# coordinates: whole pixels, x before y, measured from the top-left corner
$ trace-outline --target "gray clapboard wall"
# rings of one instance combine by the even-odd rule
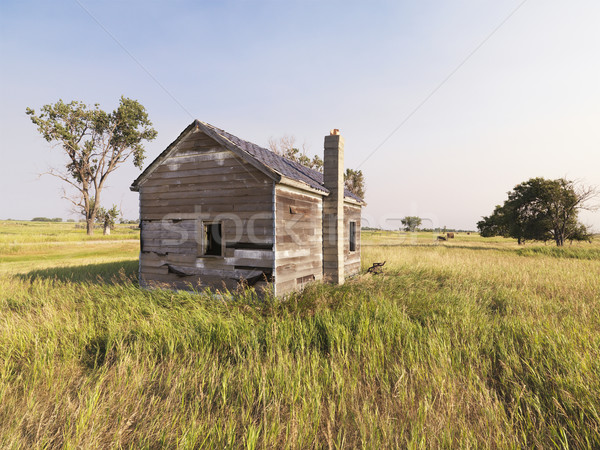
[[[323,276],[322,255],[322,196],[285,186],[277,185],[275,189],[276,215],[276,237],[275,254],[276,258],[275,277],[275,295],[283,295],[299,288],[311,281],[321,280]]]
[[[361,210],[360,206],[354,205],[346,202],[344,205],[344,262],[344,271],[346,277],[355,275],[360,272],[361,262]],[[350,249],[350,228],[349,223],[352,221],[356,222],[355,251],[351,252]]]
[[[269,278],[273,273],[274,250],[273,181],[253,166],[232,153],[201,132],[197,131],[179,142],[177,150],[149,175],[140,186],[141,236],[140,272],[142,284],[148,285],[164,283],[177,288],[203,286],[235,288],[241,278],[248,279],[264,273]],[[222,223],[223,245],[223,257],[203,256],[201,252],[202,223],[216,220]]]

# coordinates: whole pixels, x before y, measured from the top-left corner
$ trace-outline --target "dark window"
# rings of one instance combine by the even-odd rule
[[[214,223],[204,223],[203,250],[203,254],[209,256],[222,256],[222,225],[219,221]]]
[[[356,222],[352,221],[350,222],[349,223],[349,251],[352,252],[356,251]]]

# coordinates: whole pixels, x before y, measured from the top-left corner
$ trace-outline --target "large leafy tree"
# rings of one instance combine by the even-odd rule
[[[518,185],[508,193],[508,198],[502,206],[498,205],[490,216],[484,217],[477,225],[482,237],[500,236],[516,238],[520,244],[528,240],[540,240],[544,241],[553,240],[557,246],[563,246],[566,240],[582,240],[589,239],[589,233],[586,227],[578,221],[578,212],[583,209],[597,209],[593,206],[588,205],[588,201],[598,195],[593,187],[578,186],[574,182],[564,179],[549,180],[542,178],[533,178]]]
[[[269,138],[269,149],[275,153],[312,169],[322,172],[323,170],[323,160],[318,155],[314,155],[312,159],[307,155],[307,147],[305,143],[300,146],[298,145],[294,136],[284,135],[279,138]]]
[[[323,161],[318,155],[314,155],[311,159],[307,154],[306,144],[302,144],[301,149],[297,146],[295,136],[285,135],[277,139],[273,138],[269,139],[269,149],[274,152],[291,160],[322,173],[323,171]],[[361,170],[346,169],[344,176],[344,182],[345,188],[359,197],[364,199],[366,191],[364,176]]]
[[[49,142],[61,147],[66,157],[65,168],[51,168],[48,173],[61,179],[75,189],[76,195],[67,198],[84,213],[87,225],[87,233],[92,234],[100,203],[101,194],[109,175],[130,158],[135,166],[141,169],[145,156],[144,141],[152,141],[158,133],[153,129],[146,110],[139,102],[122,96],[118,108],[110,113],[101,110],[98,104],[90,107],[78,101],[67,103],[60,100],[54,104],[43,105],[39,114],[27,107],[26,112],[37,127],[40,134]]]
[[[422,224],[422,220],[420,217],[416,216],[407,216],[400,220],[405,229],[405,231],[409,231],[412,232],[416,231],[418,227]]]
[[[362,199],[364,199],[366,193],[364,176],[361,170],[356,170],[347,168],[344,174],[344,182],[345,188]]]

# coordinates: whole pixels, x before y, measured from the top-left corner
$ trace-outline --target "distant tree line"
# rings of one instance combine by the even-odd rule
[[[440,233],[440,232],[444,233],[448,232],[461,233],[470,233],[477,232],[473,230],[449,228],[444,226],[445,227],[439,228],[419,228],[419,231],[425,232]]]
[[[35,217],[31,220],[37,222],[63,222],[63,219],[59,217],[54,218],[42,217]]]
[[[103,208],[98,208],[101,213],[97,219],[97,223],[104,226],[105,223],[112,223],[110,228],[114,228],[119,212],[114,204],[113,207],[108,211]],[[35,217],[30,221],[39,222],[51,222],[58,223],[62,222],[73,223],[78,222],[74,219],[70,218],[65,220],[59,217],[54,218],[42,217]],[[118,219],[120,224],[138,224],[140,219],[126,219],[122,217]],[[12,219],[10,218],[6,221],[18,221],[18,219]],[[85,220],[80,221],[85,223]]]
[[[463,229],[448,228],[444,226],[443,228],[422,228],[417,226],[414,231],[418,231],[430,233],[444,233],[448,232],[461,233],[477,233],[473,230]],[[390,229],[386,229],[379,227],[371,227],[365,226],[360,228],[365,231],[394,231]],[[404,231],[411,231],[406,229],[406,225],[403,225]]]

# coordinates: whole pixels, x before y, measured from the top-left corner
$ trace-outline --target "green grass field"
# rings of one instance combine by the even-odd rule
[[[137,231],[123,226],[106,239],[100,233],[90,239],[72,224],[41,224],[0,221],[0,448],[236,448],[525,447],[600,448],[600,240],[561,249],[535,244],[519,247],[514,241],[461,234],[449,242],[437,243],[431,234],[363,232],[363,270],[372,263],[386,261],[384,275],[360,275],[342,286],[314,285],[283,300],[260,300],[251,292],[227,297],[140,290],[137,284]]]

